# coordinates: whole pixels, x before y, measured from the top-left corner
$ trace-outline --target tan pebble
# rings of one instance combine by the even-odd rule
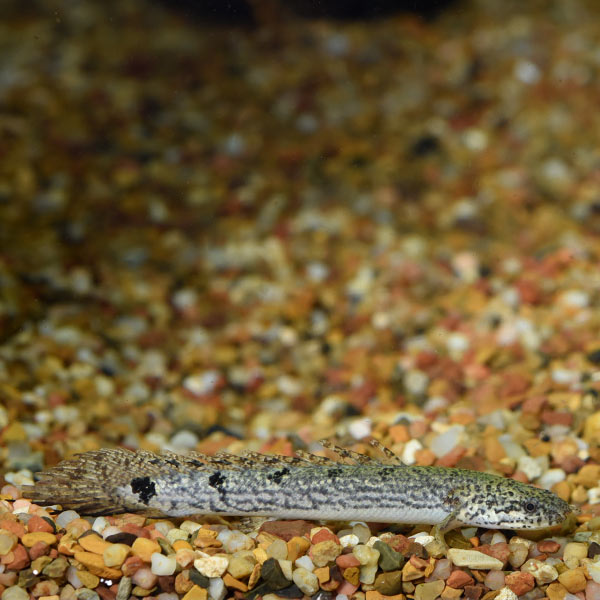
[[[288,553],[287,545],[285,541],[281,539],[276,539],[266,548],[266,552],[269,557],[282,560],[286,560]]]
[[[229,573],[226,573],[223,577],[223,581],[226,587],[235,589],[244,592],[248,591],[248,585],[243,582],[236,579]]]
[[[310,543],[308,539],[304,537],[294,536],[287,543],[287,549],[288,551],[287,558],[293,562],[298,558],[306,554],[310,546]]]
[[[197,585],[193,585],[189,591],[184,595],[182,600],[207,600],[207,590]]]
[[[100,581],[99,577],[93,574],[88,571],[77,571],[77,575],[83,586],[90,589],[94,589],[98,586]]]
[[[263,563],[269,558],[264,548],[256,548],[252,551],[257,561],[261,564]]]
[[[27,533],[22,536],[21,541],[25,547],[30,548],[36,543],[41,541],[42,542],[49,545],[52,545],[56,543],[57,539],[56,535],[48,532],[33,532],[31,533]]]
[[[551,488],[551,492],[552,491],[562,499],[567,502],[569,502],[571,498],[571,487],[569,483],[565,480],[563,480],[554,484]]]
[[[202,557],[194,560],[194,566],[199,572],[207,577],[221,577],[228,567],[229,559],[227,556],[212,556],[208,557]]]
[[[354,585],[359,585],[360,567],[350,567],[343,570],[343,578],[350,583]]]
[[[330,571],[329,567],[321,567],[319,568],[318,568],[313,571],[315,575],[316,575],[318,579],[320,584],[326,583],[330,578]]]
[[[122,571],[105,565],[102,556],[89,552],[76,552],[74,558],[82,564],[87,567],[90,572],[100,577],[108,579],[119,579],[122,575]]]
[[[383,600],[388,597],[386,597],[376,590],[368,590],[365,595],[365,600]],[[353,599],[356,595],[356,593],[353,597]]]
[[[578,485],[571,491],[571,500],[576,503],[581,504],[587,502],[587,491],[583,485]]]
[[[570,542],[565,545],[563,556],[563,561],[570,569],[574,569],[579,566],[580,560],[587,557],[588,548],[588,544],[579,542]]]
[[[102,554],[111,544],[103,539],[100,535],[95,533],[91,534],[85,535],[80,536],[77,540],[79,544],[85,551],[92,552],[96,554]]]
[[[190,549],[186,548],[181,548],[176,551],[175,557],[177,564],[184,568],[188,567],[192,564],[196,557],[196,552]]]
[[[151,588],[153,589],[147,589],[140,586],[135,586],[132,590],[131,592],[132,596],[141,597],[145,597],[151,595],[156,588],[156,587]]]
[[[69,522],[66,526],[66,531],[72,538],[76,539],[80,536],[85,532],[91,530],[92,526],[88,521],[82,518],[78,518]]]
[[[455,600],[460,597],[463,593],[463,589],[457,589],[447,586],[446,586],[441,594],[441,598],[444,600]]]
[[[571,594],[576,594],[585,590],[587,582],[585,575],[585,569],[582,567],[578,567],[567,571],[559,575],[558,580]]]
[[[261,570],[261,566],[260,564],[256,564],[253,569],[250,575],[248,583],[248,589],[252,589],[256,584],[260,577]]]
[[[255,557],[252,551],[242,550],[233,554],[230,558],[227,570],[232,577],[238,579],[248,577],[253,571],[257,562]]]
[[[156,552],[160,553],[161,549],[158,543],[154,540],[141,537],[138,537],[131,546],[131,551],[133,556],[137,556],[145,562],[150,563],[152,554]]]
[[[125,544],[108,544],[102,554],[105,565],[109,567],[120,567],[129,555],[131,548]]]
[[[41,596],[37,599],[40,600],[59,600],[60,596],[58,595],[52,595],[50,596]]]
[[[317,567],[325,566],[330,562],[335,560],[340,555],[342,551],[341,545],[332,540],[326,540],[313,545],[310,551],[310,555],[313,562]],[[377,558],[374,559],[376,563],[379,554],[377,550],[372,551],[377,554]]]
[[[175,582],[174,586],[175,588],[175,592],[179,594],[184,594],[188,592],[192,588],[194,584],[189,578],[189,570],[184,570],[175,577]]]
[[[576,484],[582,485],[587,488],[597,487],[600,476],[600,465],[596,464],[586,464],[574,475],[573,480]]]
[[[567,590],[564,585],[558,582],[554,582],[547,586],[546,592],[546,596],[551,600],[564,600],[566,593],[567,595]]]
[[[445,582],[442,580],[435,581],[426,583],[421,583],[416,586],[414,596],[414,600],[435,600],[443,591],[445,587]]]
[[[403,575],[402,576],[403,582],[409,582],[423,577],[423,571],[415,567],[411,562],[406,562],[402,570]]]
[[[193,550],[192,546],[187,541],[179,539],[180,540],[175,540],[172,544],[173,549],[176,551],[183,549]]]

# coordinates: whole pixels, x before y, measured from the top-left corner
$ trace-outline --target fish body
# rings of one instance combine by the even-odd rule
[[[283,519],[354,520],[416,524],[445,524],[445,530],[461,524],[504,529],[540,529],[561,523],[574,508],[549,491],[491,474],[454,468],[409,466],[382,463],[360,454],[337,448],[342,459],[352,459],[354,465],[308,454],[297,457],[270,456],[254,454],[245,456],[222,454],[218,456],[161,454],[120,449],[106,449],[82,454],[43,473],[36,485],[27,487],[25,494],[38,504],[56,504],[92,515],[138,512],[171,516],[199,514],[230,516],[263,516]]]

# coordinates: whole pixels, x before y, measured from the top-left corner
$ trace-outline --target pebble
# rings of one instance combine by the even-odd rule
[[[450,548],[447,554],[448,558],[457,566],[467,567],[473,569],[490,570],[494,569],[499,570],[503,568],[503,561],[475,550],[467,550],[452,548]]]
[[[165,556],[159,553],[153,553],[151,557],[151,569],[152,573],[158,576],[166,576],[171,575],[176,571],[177,563],[174,555]]]
[[[12,586],[6,588],[2,593],[1,600],[29,600],[29,595],[26,590],[21,587],[17,586]]]
[[[241,550],[252,550],[255,545],[254,540],[240,531],[235,530],[231,531],[227,530],[223,530],[218,534],[217,539],[222,542],[224,551],[232,554]]]
[[[440,581],[436,581],[425,583],[421,583],[416,586],[414,593],[414,600],[434,600],[440,596],[443,591],[446,583],[442,580],[438,580]]]
[[[293,573],[293,581],[304,594],[311,596],[317,592],[319,588],[319,584],[317,576],[315,574],[303,567],[298,567]]]
[[[261,565],[261,576],[271,591],[276,591],[284,588],[289,585],[289,579],[284,574],[278,560],[273,558],[269,558]]]
[[[132,581],[130,577],[125,576],[120,579],[118,586],[116,600],[128,600],[131,593],[132,587]]]
[[[194,566],[199,572],[208,577],[220,577],[227,569],[229,562],[228,556],[211,556],[204,558],[199,558],[194,561]]]
[[[257,561],[251,551],[243,551],[243,550],[235,553],[230,557],[227,570],[235,579],[243,579],[251,574]]]
[[[52,533],[47,532],[43,532],[38,531],[38,532],[27,533],[21,537],[21,542],[25,547],[30,548],[38,542],[42,542],[50,546],[54,545],[56,543],[57,539],[56,535]]]
[[[328,563],[335,560],[340,555],[342,551],[341,545],[332,540],[327,540],[318,543],[312,546],[310,552],[310,556],[315,566],[319,567],[324,566]],[[287,555],[287,547],[286,549],[286,557]]]
[[[366,545],[361,544],[356,546],[352,550],[352,552],[357,559],[361,565],[372,565],[377,564],[380,554],[378,550],[373,548]]]
[[[383,571],[394,571],[402,568],[406,559],[404,557],[401,553],[397,552],[387,544],[379,540],[373,544],[373,549],[379,552],[380,555],[378,560],[379,566]]]
[[[208,589],[208,596],[213,600],[224,600],[225,596],[227,595],[227,591],[224,584],[223,579],[219,578],[211,578]]]
[[[105,548],[102,554],[104,563],[109,567],[120,567],[126,559],[131,551],[131,547],[127,545],[118,543],[112,543]]]
[[[207,590],[196,585],[193,585],[185,594],[183,597],[183,600],[207,600],[208,596]]]
[[[386,596],[392,596],[402,592],[402,570],[397,571],[390,571],[377,575],[374,582],[374,586],[377,591]]]
[[[156,584],[157,580],[157,576],[152,572],[150,568],[144,567],[137,570],[132,576],[132,583],[136,586],[149,590],[153,588]]]
[[[4,556],[13,550],[16,546],[18,542],[18,537],[14,534],[8,531],[4,531],[3,533],[0,533],[0,555]]]
[[[150,563],[152,555],[155,553],[160,553],[161,549],[157,541],[141,537],[136,538],[136,539],[131,547],[131,554],[138,557],[145,562]]]
[[[507,587],[505,587],[500,590],[498,594],[496,595],[494,600],[517,600],[518,596],[511,590]]]

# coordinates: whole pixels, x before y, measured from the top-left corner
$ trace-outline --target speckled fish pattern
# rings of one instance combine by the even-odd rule
[[[141,512],[154,515],[181,516],[196,514],[231,516],[261,516],[285,519],[338,520],[355,520],[417,524],[439,524],[452,515],[452,526],[471,525],[504,529],[540,529],[561,523],[574,508],[551,492],[496,475],[454,468],[409,466],[383,463],[361,454],[330,445],[340,461],[305,453],[292,457],[263,455],[251,453],[242,456],[221,454],[211,457],[196,453],[181,455],[170,453],[158,454],[120,449],[105,449],[84,453],[40,474],[37,485],[24,487],[24,494],[40,505],[58,505],[88,515],[101,515],[125,512]]]

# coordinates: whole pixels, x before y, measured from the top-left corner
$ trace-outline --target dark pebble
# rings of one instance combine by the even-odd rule
[[[137,536],[131,533],[125,532],[120,532],[106,537],[106,541],[112,543],[119,543],[127,545],[131,547],[137,538]]]
[[[198,571],[194,568],[189,568],[189,579],[195,584],[203,588],[209,588],[209,578],[204,575]]]

